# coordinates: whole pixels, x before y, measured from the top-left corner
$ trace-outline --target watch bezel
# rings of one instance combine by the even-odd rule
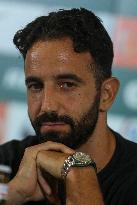
[[[76,152],[72,155],[68,156],[68,157],[64,162],[63,166],[61,170],[61,175],[63,179],[65,179],[67,175],[70,170],[71,167],[86,167],[90,166],[94,168],[97,174],[97,169],[96,164],[92,158],[91,159],[90,155],[87,154],[82,152]]]

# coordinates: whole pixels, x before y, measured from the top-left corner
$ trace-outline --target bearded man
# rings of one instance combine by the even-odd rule
[[[23,29],[17,32],[14,37],[14,42],[24,59],[24,68],[27,90],[28,108],[28,112],[31,123],[36,133],[36,136],[30,136],[21,141],[12,141],[2,145],[0,149],[1,163],[7,164],[11,166],[13,171],[9,185],[8,205],[22,205],[20,204],[33,205],[63,204],[72,205],[132,205],[137,204],[137,145],[125,139],[117,133],[110,129],[107,124],[107,112],[114,101],[119,86],[119,82],[116,78],[112,76],[111,70],[113,58],[113,44],[107,32],[99,19],[94,13],[83,8],[79,9],[61,10],[55,12],[49,13],[49,15],[39,17],[30,23]]]

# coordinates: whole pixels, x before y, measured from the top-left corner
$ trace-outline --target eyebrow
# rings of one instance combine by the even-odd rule
[[[59,80],[73,80],[79,83],[84,84],[84,81],[79,77],[77,75],[68,73],[69,74],[60,74],[56,76],[53,76],[54,79],[58,81]],[[28,76],[25,80],[25,84],[27,85],[31,82],[36,82],[41,83],[42,82],[41,79],[35,76]]]
[[[63,79],[67,80],[65,79],[72,80],[73,80],[79,83],[84,83],[84,82],[81,78],[74,74],[68,73],[66,74],[60,74],[54,77],[56,80],[65,80]]]
[[[31,82],[37,82],[41,83],[41,82],[40,78],[32,76],[28,76],[25,80],[25,84],[27,85]]]

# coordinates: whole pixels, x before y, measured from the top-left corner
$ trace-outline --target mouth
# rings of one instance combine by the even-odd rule
[[[66,130],[68,126],[66,123],[62,122],[46,122],[42,123],[40,131],[42,132],[40,133],[45,133],[54,131],[55,132],[61,132],[66,131]]]

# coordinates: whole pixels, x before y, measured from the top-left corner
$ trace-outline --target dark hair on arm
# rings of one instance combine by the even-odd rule
[[[97,81],[100,83],[111,76],[111,69],[113,58],[113,45],[111,40],[109,36],[100,19],[92,12],[83,8],[79,8],[81,9],[61,10],[56,12],[52,12],[47,16],[42,16],[37,18],[26,26],[24,29],[18,31],[15,35],[13,41],[16,46],[22,54],[24,59],[29,48],[36,42],[40,40],[46,40],[59,39],[64,37],[68,37],[72,39],[75,52],[79,52],[79,53],[87,51],[91,53],[95,63],[91,70],[93,70]]]

